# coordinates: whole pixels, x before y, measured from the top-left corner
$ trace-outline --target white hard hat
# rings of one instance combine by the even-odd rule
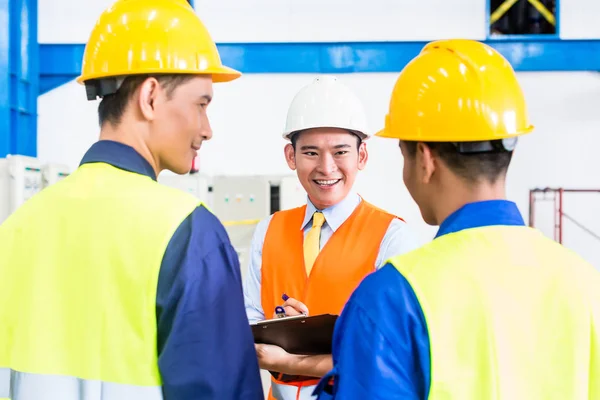
[[[293,133],[312,128],[325,128],[325,127],[346,129],[355,133],[364,140],[369,138],[365,112],[360,100],[348,87],[333,76],[319,76],[310,84],[302,88],[295,96],[288,110],[286,125],[282,136],[286,139],[290,139]]]

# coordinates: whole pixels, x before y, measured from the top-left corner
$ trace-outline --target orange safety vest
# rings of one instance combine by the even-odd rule
[[[263,243],[261,275],[261,302],[265,316],[270,317],[277,306],[282,304],[281,297],[283,293],[306,304],[312,316],[326,313],[339,315],[350,296],[366,275],[375,271],[375,264],[381,244],[391,222],[396,217],[362,200],[351,215],[334,233],[318,255],[309,276],[306,275],[303,251],[304,232],[301,228],[305,215],[307,205],[273,214]],[[320,380],[300,376],[295,380],[282,381],[273,377],[273,383],[297,386],[299,391],[301,387],[316,385]],[[274,399],[270,393],[269,399]]]

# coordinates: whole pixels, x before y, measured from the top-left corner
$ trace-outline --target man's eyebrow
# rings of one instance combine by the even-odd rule
[[[303,147],[302,145],[300,149],[303,151],[306,150],[317,150],[319,149],[318,146],[310,145],[304,145]]]
[[[319,147],[314,145],[303,145],[305,146],[301,146],[300,150],[304,151],[307,150],[319,150]],[[339,144],[334,146],[333,145],[333,149],[340,149],[348,148],[352,147],[348,144]]]
[[[212,100],[212,96],[207,94],[200,96],[200,100],[206,100],[209,104]]]

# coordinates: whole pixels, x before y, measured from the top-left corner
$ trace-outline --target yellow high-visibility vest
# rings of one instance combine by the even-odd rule
[[[177,227],[199,204],[198,200],[187,193],[158,184],[149,177],[125,171],[104,163],[85,164],[64,180],[47,188],[29,200],[0,226],[0,397],[15,400],[57,399],[64,400],[105,399],[162,400],[161,381],[157,362],[156,294],[160,267],[165,250]]]
[[[600,273],[577,255],[547,238],[538,231],[523,226],[489,226],[463,230],[441,236],[416,251],[389,260],[412,286],[424,314],[430,341],[431,371],[430,400],[454,399],[467,400],[522,400],[595,400],[600,399]]]

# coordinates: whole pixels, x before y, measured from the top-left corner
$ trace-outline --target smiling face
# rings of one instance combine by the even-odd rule
[[[320,210],[333,206],[343,200],[351,190],[356,178],[357,173],[366,166],[368,155],[365,142],[358,144],[359,138],[346,130],[335,128],[314,128],[299,133],[295,142],[295,147],[291,144],[286,145],[285,150],[286,161],[292,170],[296,170],[298,177],[310,200]]]
[[[207,108],[213,96],[211,76],[197,76],[185,81],[170,91],[163,88],[159,88],[142,85],[140,97],[153,100],[145,104],[152,104],[152,114],[148,145],[151,149],[159,170],[167,169],[179,174],[188,173],[203,141],[212,139],[212,132],[207,113]]]

